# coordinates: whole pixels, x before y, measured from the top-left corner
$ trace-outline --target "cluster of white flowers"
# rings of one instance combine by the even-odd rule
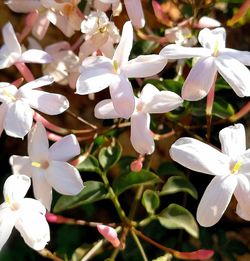
[[[67,161],[81,153],[77,138],[73,135],[64,136],[49,148],[46,130],[42,123],[38,122],[32,127],[34,110],[50,115],[57,115],[68,109],[70,103],[63,95],[44,92],[40,87],[52,84],[53,81],[76,88],[76,93],[83,95],[99,92],[109,87],[111,99],[103,100],[97,104],[94,111],[96,118],[105,119],[123,118],[131,121],[131,144],[140,155],[150,154],[154,153],[154,135],[150,129],[150,113],[167,113],[181,106],[184,100],[195,101],[202,99],[208,94],[219,72],[239,97],[250,96],[250,73],[246,65],[250,65],[250,53],[225,47],[226,34],[225,29],[220,27],[212,30],[206,28],[200,31],[198,39],[202,47],[191,47],[197,42],[189,29],[177,28],[173,31],[167,30],[166,34],[174,34],[173,44],[168,45],[161,50],[159,54],[141,55],[133,59],[129,60],[133,44],[133,25],[137,28],[143,27],[145,23],[141,0],[123,0],[130,20],[124,24],[121,37],[117,28],[104,12],[112,6],[113,15],[119,14],[122,6],[119,0],[94,0],[93,7],[97,8],[86,16],[78,9],[79,0],[58,1],[54,0],[8,0],[7,4],[13,12],[30,13],[30,29],[37,39],[43,39],[50,23],[56,25],[67,37],[71,37],[75,31],[81,31],[83,35],[75,49],[67,42],[59,42],[46,47],[44,52],[35,39],[30,39],[31,49],[23,51],[11,24],[7,23],[2,30],[4,43],[0,50],[0,70],[15,65],[30,63],[46,63],[43,67],[44,76],[28,82],[18,89],[14,83],[0,82],[0,134],[4,130],[8,136],[23,138],[28,132],[28,156],[11,156],[10,161],[14,174],[7,179],[4,186],[4,202],[0,207],[0,248],[4,245],[15,225],[27,244],[37,250],[43,249],[49,240],[49,228],[45,218],[45,208],[50,211],[52,199],[52,188],[64,195],[77,195],[83,188],[83,182],[77,169],[71,165]],[[240,124],[223,129],[220,133],[220,140],[222,144],[222,152],[192,138],[181,138],[172,145],[170,153],[173,160],[192,170],[216,176],[209,185],[202,198],[197,213],[198,222],[205,227],[213,225],[221,218],[234,192],[238,202],[237,214],[245,219],[250,220],[250,208],[248,203],[250,198],[250,180],[248,174],[250,166],[250,154],[245,149],[245,138],[244,127]],[[158,90],[155,86],[148,84],[143,87],[139,97],[135,97],[132,85],[129,78],[142,78],[154,76],[161,72],[169,60],[187,59],[185,58],[199,57],[184,83],[181,97],[174,92]],[[32,177],[34,195],[37,200],[24,198],[30,186]],[[79,54],[74,52],[79,49]]]

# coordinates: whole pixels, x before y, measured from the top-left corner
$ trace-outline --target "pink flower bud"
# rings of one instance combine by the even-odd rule
[[[113,228],[105,225],[99,224],[101,225],[97,225],[97,229],[100,234],[116,248],[120,246],[120,239],[119,241],[118,236],[116,230]]]
[[[136,172],[142,171],[141,170],[143,166],[143,164],[141,160],[141,159],[138,159],[134,161],[130,164],[130,167],[131,171]]]

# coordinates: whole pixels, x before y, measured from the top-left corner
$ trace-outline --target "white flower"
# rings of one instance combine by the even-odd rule
[[[170,150],[170,155],[172,159],[182,165],[195,171],[216,176],[211,181],[204,193],[197,210],[197,220],[201,225],[206,227],[211,226],[217,223],[225,211],[230,201],[233,193],[238,201],[237,212],[238,215],[245,219],[250,220],[250,206],[249,202],[250,198],[250,178],[249,174],[250,166],[250,151],[246,149],[246,139],[244,126],[241,124],[236,124],[236,125],[225,128],[220,131],[219,136],[221,144],[221,152],[206,144],[195,139],[186,137],[178,139],[172,146]]]
[[[186,100],[194,101],[202,99],[207,95],[215,80],[218,71],[233,89],[239,97],[250,96],[250,89],[249,85],[250,79],[250,73],[245,65],[250,65],[250,52],[244,51],[240,51],[233,49],[225,48],[226,33],[224,28],[217,28],[213,30],[206,29],[201,30],[198,37],[199,42],[204,47],[183,47],[178,45],[172,44],[165,47],[161,50],[160,54],[164,56],[168,59],[179,59],[195,57],[201,57],[191,70],[183,85],[182,94],[182,98]]]
[[[62,95],[58,94],[54,94],[34,89],[47,85],[51,84],[53,82],[53,78],[49,76],[45,76],[32,81],[27,83],[20,88],[17,89],[15,86],[6,82],[0,82],[0,102],[3,102],[0,106],[0,135],[4,129],[7,135],[14,137],[22,138],[28,133],[31,128],[33,120],[33,109],[35,109],[49,115],[55,115],[59,114],[63,112],[69,107],[69,103],[67,99]]]
[[[142,155],[147,154],[152,154],[155,147],[153,134],[150,129],[150,113],[165,113],[171,111],[182,105],[183,100],[178,95],[173,92],[167,91],[159,91],[157,88],[150,84],[146,84],[141,93],[140,98],[136,98],[136,105],[135,110],[131,116],[131,134],[130,139],[133,146],[136,151]],[[116,112],[112,102],[109,98],[98,103],[95,108],[95,117],[102,119],[119,118],[120,116]]]
[[[132,60],[128,61],[133,42],[133,29],[130,22],[125,22],[120,42],[116,49],[112,60],[103,56],[89,57],[84,60],[81,67],[81,74],[76,85],[77,93],[83,95],[98,92],[110,86],[109,88],[113,104],[116,111],[122,118],[129,118],[133,112],[135,107],[135,101],[132,86],[128,79],[129,78],[146,77],[154,75],[161,71],[165,66],[167,61],[161,55],[142,55]]]
[[[11,175],[5,182],[3,191],[5,202],[0,205],[0,250],[8,239],[11,233],[14,226],[21,234],[26,244],[37,251],[42,250],[50,239],[50,233],[48,224],[45,217],[46,210],[42,204],[37,200],[29,198],[24,198],[30,186],[31,182],[29,177],[22,175]]]
[[[16,63],[20,62],[27,63],[48,63],[52,61],[52,59],[50,55],[46,52],[40,50],[32,49],[22,52],[21,47],[17,39],[13,28],[11,24],[12,23],[8,23],[3,27],[2,32],[4,41],[4,45],[1,47],[0,52],[0,69],[8,68],[9,67]]]
[[[67,135],[55,143],[49,148],[49,145],[46,131],[42,123],[38,122],[32,129],[28,135],[28,157],[15,156],[15,155],[10,158],[10,163],[12,167],[14,174],[23,174],[32,177],[34,194],[36,198],[44,204],[48,210],[50,210],[52,198],[52,187],[59,193],[67,195],[77,195],[83,188],[83,183],[80,175],[77,169],[68,163],[66,162],[80,153],[80,148],[77,140],[74,135]]]

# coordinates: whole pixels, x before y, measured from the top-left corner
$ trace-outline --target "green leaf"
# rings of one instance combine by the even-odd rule
[[[217,97],[213,105],[213,109],[212,113],[213,115],[218,117],[224,119],[228,117],[233,115],[235,112],[235,111],[232,105],[227,102],[221,98]]]
[[[159,176],[169,176],[176,175],[185,177],[184,173],[180,170],[177,168],[176,167],[174,163],[172,162],[165,162],[161,164],[157,172]]]
[[[87,181],[83,183],[85,187],[83,189],[78,195],[72,196],[61,196],[58,201],[57,201],[53,210],[56,213],[70,209],[86,204],[92,203],[100,200],[107,199],[108,197],[108,193],[106,189],[104,184],[102,182],[94,181]]]
[[[168,253],[167,253],[163,256],[161,256],[157,258],[152,260],[153,261],[171,261],[173,258],[172,254]]]
[[[142,204],[145,208],[149,214],[154,214],[155,210],[160,206],[160,200],[158,195],[155,191],[149,190],[145,190],[147,191],[144,191],[142,199]]]
[[[112,167],[116,163],[117,163],[121,156],[122,152],[122,148],[119,142],[114,139],[113,139],[111,144],[107,147],[103,147],[100,151],[98,157],[100,164],[105,171],[106,171]]]
[[[198,197],[197,191],[193,185],[191,184],[189,180],[184,177],[178,176],[172,176],[174,177],[170,177],[164,185],[160,193],[161,197],[163,195],[171,194],[179,192],[186,192],[192,196],[193,198],[197,199]]]
[[[124,174],[119,176],[115,179],[113,184],[113,188],[116,194],[119,195],[122,193],[126,190],[135,186],[142,185],[152,184],[156,183],[161,182],[161,179],[155,174],[149,171],[145,170],[141,170],[140,172],[132,172]]]
[[[83,162],[76,166],[79,171],[84,172],[94,172],[99,173],[101,172],[99,168],[99,163],[97,159],[92,155],[88,155],[88,156]]]
[[[188,210],[181,206],[176,204],[171,204],[166,208],[165,208],[161,213],[157,215],[157,218],[161,224],[163,226],[169,229],[179,229],[181,228],[185,230],[194,237],[198,237],[199,232],[198,230],[198,226],[193,216]]]

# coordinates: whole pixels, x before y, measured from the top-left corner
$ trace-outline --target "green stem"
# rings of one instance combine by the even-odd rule
[[[141,254],[144,261],[148,261],[148,259],[143,248],[139,239],[136,234],[135,234],[133,230],[130,231],[135,242],[136,243],[139,250]]]

